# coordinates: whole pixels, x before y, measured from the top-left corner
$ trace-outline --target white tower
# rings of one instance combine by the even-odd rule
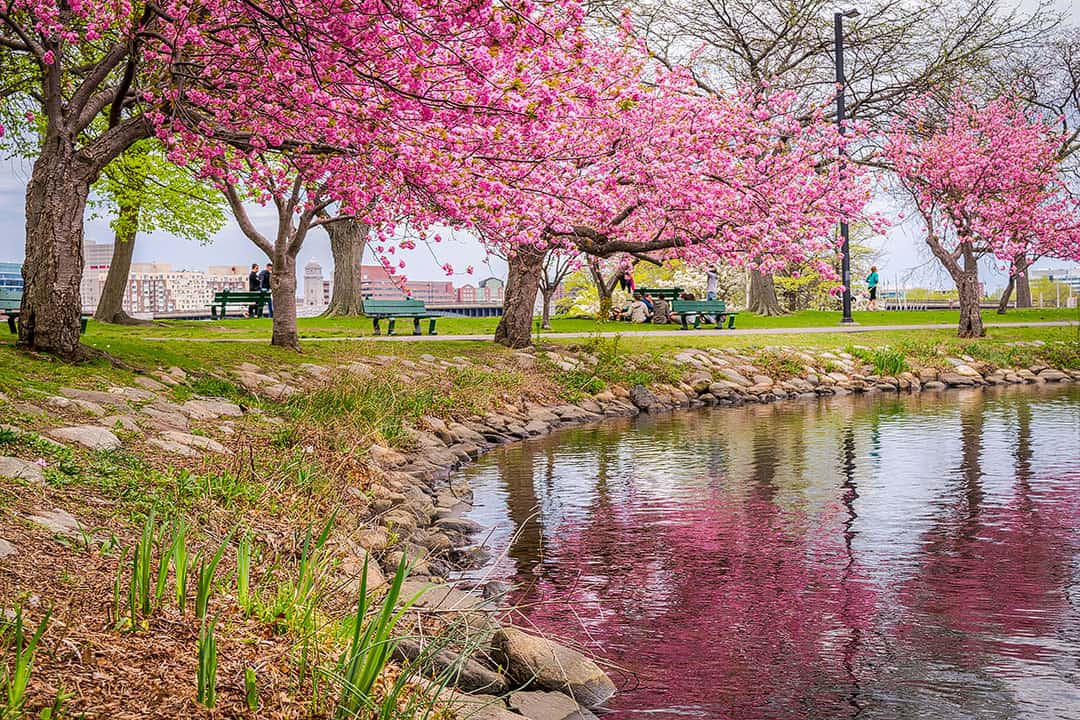
[[[323,272],[320,264],[314,260],[310,260],[304,267],[304,304],[308,306],[321,306],[324,304],[323,299]]]

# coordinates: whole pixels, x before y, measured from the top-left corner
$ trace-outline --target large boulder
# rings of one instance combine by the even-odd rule
[[[462,656],[450,648],[426,645],[419,639],[407,638],[400,641],[395,647],[394,654],[401,659],[411,661],[420,660],[423,666],[430,669],[436,674],[446,676],[448,684],[466,692],[476,692],[497,695],[505,694],[510,688],[506,677],[471,658]]]
[[[534,636],[512,627],[506,627],[499,630],[493,639],[495,655],[505,668],[511,680],[524,686],[534,686],[544,689],[564,692],[585,707],[596,707],[610,699],[616,691],[615,685],[597,664],[577,651],[541,637]]]

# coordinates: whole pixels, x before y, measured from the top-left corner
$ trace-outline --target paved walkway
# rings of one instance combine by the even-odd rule
[[[934,324],[882,325],[840,325],[819,327],[764,328],[730,329],[718,330],[714,328],[687,331],[677,330],[629,331],[606,331],[598,334],[602,337],[713,337],[771,335],[794,335],[888,331],[956,329],[957,323]],[[367,335],[363,336],[301,337],[302,342],[379,341],[401,342],[428,341],[484,341],[493,339],[491,334],[418,336],[410,335],[380,336]],[[142,339],[153,341],[172,341],[246,343],[266,343],[267,337],[245,338],[216,337],[211,338],[147,337]],[[986,328],[1031,327],[1074,327],[1079,323],[1071,321],[1040,321],[1031,322],[985,323]],[[596,337],[597,333],[589,332],[554,333],[545,332],[542,337],[550,339],[567,339]]]

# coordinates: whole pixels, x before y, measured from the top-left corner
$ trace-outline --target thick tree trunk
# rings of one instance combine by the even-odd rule
[[[747,311],[760,315],[773,316],[785,314],[777,298],[773,277],[752,268],[749,272],[749,285],[747,295]]]
[[[1007,285],[1003,291],[996,312],[1001,315],[1006,314],[1009,302],[1015,286],[1016,276],[1014,275],[1010,275]]]
[[[503,313],[495,333],[495,341],[512,348],[521,348],[531,346],[532,336],[531,327],[535,302],[544,265],[545,252],[528,246],[521,246],[508,259],[508,277],[504,294]]]
[[[71,139],[50,134],[34,166],[26,194],[26,244],[23,271],[24,285],[19,322],[19,346],[34,350],[54,353],[66,359],[80,358],[80,323],[81,309],[80,288],[83,266],[83,215],[94,173],[76,154]]]
[[[554,294],[554,288],[546,291],[541,288],[542,306],[542,320],[541,327],[547,330],[551,330],[550,319],[551,300]]]
[[[334,281],[331,300],[323,316],[345,316],[362,314],[362,260],[370,228],[369,225],[349,219],[329,223],[324,226],[329,236],[334,263]]]
[[[271,295],[273,303],[272,338],[270,344],[298,350],[299,342],[297,323],[296,288],[296,257],[286,252],[275,252],[273,261],[274,265],[271,277]]]
[[[964,267],[953,275],[959,294],[960,316],[958,335],[965,338],[981,337],[985,334],[980,309],[981,294],[979,285],[977,259],[971,250],[967,249],[964,253]]]
[[[617,267],[610,281],[605,279],[598,264],[589,263],[590,274],[598,293],[599,308],[597,318],[601,322],[609,321],[613,303],[613,294],[623,270]]]
[[[1025,254],[1019,254],[1015,260],[1016,270],[1016,308],[1031,308],[1033,305],[1028,272],[1028,262]]]
[[[119,228],[114,235],[114,249],[110,265],[98,304],[93,317],[102,322],[126,325],[151,324],[146,321],[136,319],[127,314],[123,307],[123,299],[127,288],[138,225],[139,205],[121,205],[119,209],[120,220]]]

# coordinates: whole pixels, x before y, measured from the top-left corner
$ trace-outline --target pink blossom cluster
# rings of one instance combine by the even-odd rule
[[[902,183],[911,193],[932,239],[953,251],[966,246],[976,253],[990,254],[1005,262],[1023,254],[1030,258],[1045,256],[1076,260],[1080,258],[1080,204],[1071,196],[1060,173],[1058,155],[1064,138],[1035,114],[1023,111],[1012,99],[1002,98],[983,104],[957,93],[942,113],[923,102],[913,108],[909,119],[895,126],[887,138],[886,153]]]

